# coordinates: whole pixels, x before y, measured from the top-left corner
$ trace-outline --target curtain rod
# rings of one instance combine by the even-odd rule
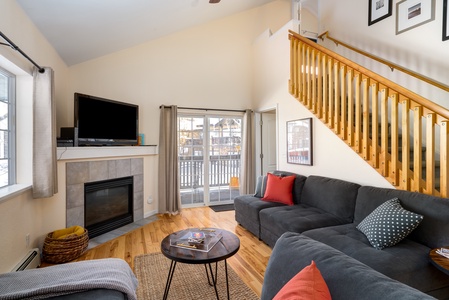
[[[7,37],[0,31],[0,36],[8,43],[4,43],[0,42],[0,45],[3,45],[8,46],[17,51],[21,54],[35,66],[38,68],[40,73],[44,73],[45,71],[45,69],[40,66],[35,62],[26,54],[16,45]]]
[[[238,110],[224,109],[220,109],[202,108],[198,108],[182,107],[178,107],[178,109],[195,110],[215,111],[235,112],[244,112],[247,110]],[[160,108],[164,105],[162,105],[158,108]]]

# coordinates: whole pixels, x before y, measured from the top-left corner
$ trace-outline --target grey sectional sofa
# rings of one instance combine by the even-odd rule
[[[297,174],[294,186],[294,205],[290,206],[274,202],[262,201],[260,196],[246,195],[237,197],[234,201],[236,221],[273,248],[280,237],[287,232],[293,232],[329,246],[382,274],[434,297],[442,299],[449,299],[449,277],[429,263],[428,253],[434,247],[449,246],[449,200],[412,192],[364,186],[341,180],[318,176],[306,177]],[[356,228],[359,223],[383,202],[398,197],[404,209],[423,215],[423,220],[411,234],[394,246],[378,250],[372,246],[365,235]],[[312,253],[305,258],[299,248],[295,250],[298,256],[309,261],[315,257]],[[292,173],[276,171],[277,175],[292,175]],[[263,194],[263,188],[256,194]],[[291,247],[296,247],[293,242]]]

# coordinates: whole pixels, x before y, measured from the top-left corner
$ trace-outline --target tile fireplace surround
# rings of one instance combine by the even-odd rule
[[[142,220],[144,215],[143,204],[143,158],[129,158],[125,159],[104,160],[96,161],[67,162],[66,167],[66,227],[77,225],[84,226],[84,184],[89,182],[133,176],[134,181],[133,185],[134,189],[133,200],[133,214],[134,222]]]

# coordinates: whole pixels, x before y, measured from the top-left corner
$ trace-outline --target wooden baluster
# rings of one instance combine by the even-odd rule
[[[354,137],[356,149],[357,153],[361,153],[361,149],[362,143],[361,139],[362,121],[361,116],[362,112],[361,107],[362,109],[362,104],[360,88],[361,88],[361,77],[360,73],[356,72],[354,77],[355,85],[355,135]]]
[[[388,147],[389,134],[388,129],[388,121],[389,117],[388,112],[388,100],[387,96],[388,94],[388,90],[384,85],[380,86],[381,98],[381,133],[380,131],[381,139],[381,151],[380,155],[381,161],[380,165],[381,169],[381,173],[384,177],[388,177],[389,174]]]
[[[289,93],[293,95],[295,94],[295,82],[296,84],[295,77],[296,56],[295,53],[296,49],[297,41],[294,37],[290,36],[289,35],[290,41],[290,72],[289,89]]]
[[[317,105],[316,109],[318,118],[322,119],[323,115],[322,107],[323,91],[323,73],[321,67],[322,60],[322,56],[321,52],[317,52],[317,67],[316,65],[317,72],[317,97],[316,99]]]
[[[449,164],[448,166],[449,160],[449,121],[445,120],[440,123],[440,195],[443,197],[449,197]]]
[[[310,74],[311,82],[311,109],[313,113],[317,114],[317,110],[316,105],[317,107],[316,100],[316,83],[317,85],[316,63],[317,57],[316,59],[315,49],[312,49],[311,56],[311,66],[309,71],[311,75]]]
[[[300,53],[301,51],[302,43],[299,41],[297,41],[296,46],[295,55],[296,59],[295,60],[296,64],[294,68],[295,70],[295,85],[294,96],[297,100],[300,93],[300,79],[301,73],[300,75],[301,69],[301,65],[302,63],[300,59],[301,57]]]
[[[353,70],[352,68],[348,68],[347,72],[348,90],[348,104],[347,102],[348,110],[348,122],[346,128],[347,126],[347,139],[348,143],[352,148],[354,145],[354,104],[354,98],[353,92],[354,88],[353,83]]]
[[[347,109],[348,111],[347,102],[346,88],[348,84],[347,82],[346,65],[342,65],[340,68],[340,87],[341,85],[340,91],[341,109],[340,107],[341,112],[341,116],[340,123],[339,125],[341,129],[340,131],[340,135],[343,140],[347,140]]]
[[[323,78],[322,89],[323,93],[322,98],[322,119],[325,124],[327,123],[328,119],[328,104],[327,106],[328,98],[328,79],[327,66],[326,64],[327,60],[327,56],[323,54],[322,65],[322,80]]]
[[[409,172],[410,168],[410,135],[409,137],[410,120],[409,113],[410,109],[410,105],[409,100],[402,96],[400,96],[402,105],[402,162],[401,187],[405,190],[409,190],[410,186]]]
[[[296,86],[297,86],[295,97],[301,102],[302,102],[301,96],[303,91],[302,81],[304,64],[303,58],[303,54],[304,44],[301,42],[298,43],[297,60],[297,64],[298,62],[297,69],[298,74],[297,77],[297,82]]]
[[[333,68],[333,62],[332,58],[329,58],[328,61],[328,104],[328,119],[327,121],[328,127],[332,129],[334,125],[333,120],[334,116],[334,112],[333,105],[334,105],[333,98],[333,71],[332,66]]]
[[[311,95],[311,74],[312,70],[311,69],[311,51],[310,47],[307,47],[306,58],[306,86],[307,90],[306,97],[306,105],[309,110],[310,110],[312,106]]]
[[[306,78],[307,62],[306,58],[307,50],[308,46],[304,44],[304,46],[302,52],[302,64],[301,75],[302,73],[301,80],[301,95],[300,93],[301,102],[306,106],[307,106],[306,97]]]
[[[370,159],[369,154],[369,116],[370,113],[369,108],[369,99],[368,95],[369,91],[368,80],[369,79],[364,76],[363,77],[363,91],[362,89],[363,96],[362,94],[363,100],[363,122],[362,135],[363,155],[364,159],[368,161]]]
[[[414,156],[413,171],[414,177],[413,175],[414,183],[413,190],[417,192],[421,192],[422,190],[421,186],[422,172],[422,106],[417,106],[413,108],[414,114],[414,152],[413,150]]]
[[[391,169],[390,175],[392,179],[392,184],[396,186],[399,184],[398,180],[399,170],[398,161],[399,163],[398,150],[399,146],[398,141],[399,133],[398,118],[399,120],[398,101],[398,96],[396,92],[394,92],[390,95],[391,103],[391,150],[390,171]]]
[[[335,60],[334,65],[334,98],[333,102],[334,116],[333,121],[334,119],[334,131],[337,135],[340,133],[340,129],[341,107],[340,102],[341,104],[340,93],[340,88],[339,71],[340,73],[339,66],[339,62]]]
[[[378,167],[379,157],[379,133],[378,135],[379,127],[378,104],[378,94],[379,92],[378,83],[372,80],[371,85],[371,104],[372,108],[371,115],[371,125],[372,129],[371,144],[371,152],[372,165],[375,169]]]
[[[433,194],[435,187],[435,130],[436,113],[428,113],[426,120],[426,191],[427,194]]]
[[[302,79],[302,71],[303,65],[302,56],[303,44],[304,43],[300,42],[298,44],[297,58],[296,60],[298,65],[297,66],[297,74],[298,72],[297,79],[297,85],[296,83],[297,88],[296,99],[299,99],[297,100],[301,101],[300,97],[301,93],[301,89],[302,89],[301,85]]]

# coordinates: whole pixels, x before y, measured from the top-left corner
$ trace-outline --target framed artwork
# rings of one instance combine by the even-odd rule
[[[444,41],[449,39],[449,21],[448,23],[449,9],[448,0],[443,0],[443,36],[442,40]]]
[[[369,11],[368,26],[370,26],[375,23],[380,21],[392,15],[392,1],[394,0],[369,0]]]
[[[396,6],[396,34],[399,34],[416,27],[429,22],[435,19],[435,0],[404,0],[397,3]]]
[[[304,119],[295,120],[291,121],[287,121],[287,163],[295,164],[308,165],[313,165],[312,128],[312,118],[306,118]]]

